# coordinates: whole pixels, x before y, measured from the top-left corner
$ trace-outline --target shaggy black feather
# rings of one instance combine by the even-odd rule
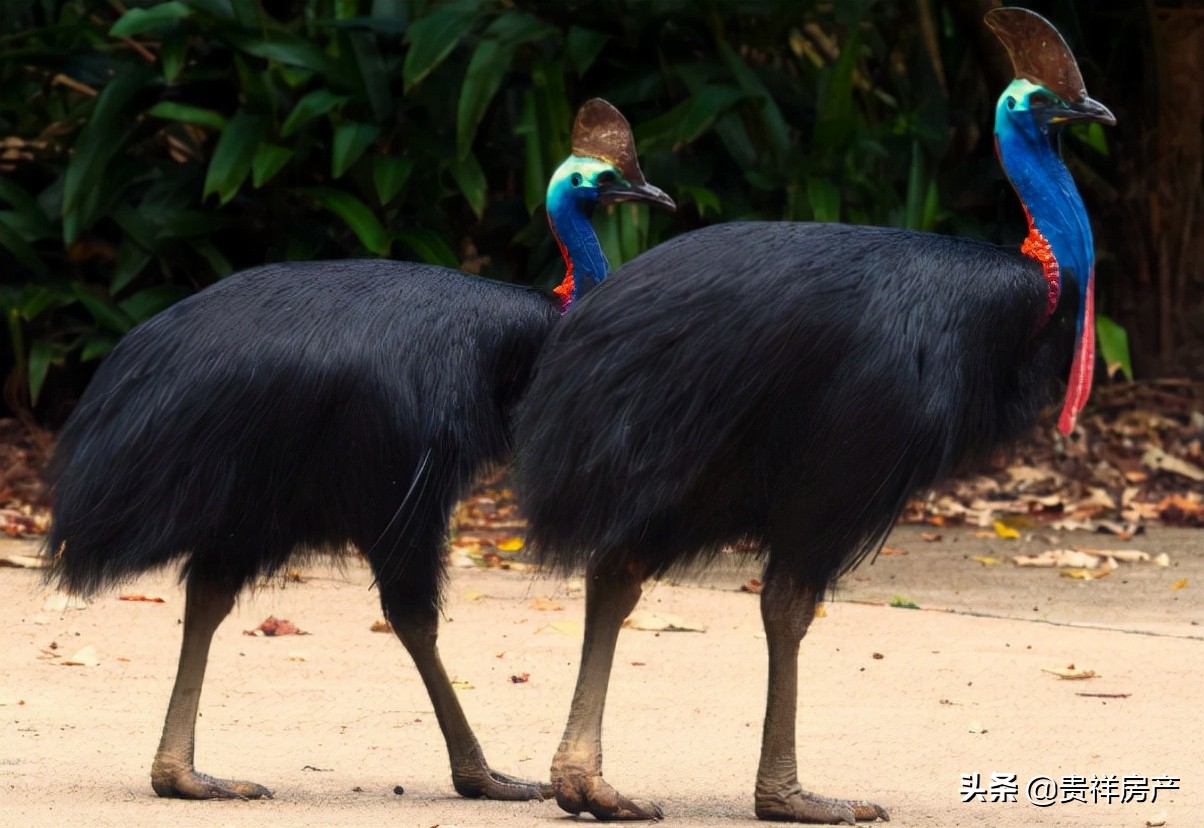
[[[552,297],[439,267],[378,260],[277,264],[239,273],[179,303],[130,332],[104,362],[61,434],[51,470],[58,489],[49,546],[56,558],[51,575],[69,590],[86,594],[181,558],[185,576],[194,571],[237,588],[277,571],[294,552],[359,546],[373,567],[389,613],[416,602],[426,614],[438,600],[444,570],[442,545],[449,511],[484,465],[506,460],[511,444],[508,414],[526,387],[539,347],[559,315]]]
[[[1052,319],[1041,327],[1047,285],[1037,262],[987,243],[904,230],[817,224],[735,223],[709,227],[674,239],[629,262],[577,306],[547,342],[518,419],[516,476],[536,552],[568,570],[592,564],[641,562],[658,575],[675,566],[697,563],[735,539],[751,538],[768,554],[769,569],[787,574],[802,587],[823,588],[879,546],[910,494],[1031,428],[1071,353],[1077,295],[1064,295]]]

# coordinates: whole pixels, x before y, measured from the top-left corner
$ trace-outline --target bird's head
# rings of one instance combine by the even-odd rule
[[[578,110],[572,133],[572,153],[555,171],[548,186],[545,203],[552,231],[560,246],[567,270],[565,280],[556,290],[562,301],[562,309],[607,275],[609,267],[590,222],[595,205],[636,201],[654,204],[673,210],[676,204],[665,192],[647,182],[639,166],[632,131],[627,121],[619,111],[602,99],[590,99]]]
[[[1115,118],[1106,107],[1088,95],[1080,70],[1071,50],[1056,29],[1043,17],[1024,8],[994,8],[985,15],[985,21],[1007,49],[1012,61],[1015,77],[1000,97],[997,108],[996,131],[1012,129],[1026,133],[1048,135],[1052,127],[1076,121],[1095,121],[1109,125],[1115,124]]]
[[[1057,30],[1040,15],[1022,8],[994,8],[985,15],[985,21],[1008,50],[1016,77],[1002,93],[996,108],[995,135],[1000,160],[1028,215],[1030,231],[1021,251],[1040,262],[1048,284],[1047,305],[1041,324],[1051,315],[1064,295],[1063,280],[1069,277],[1077,283],[1077,312],[1074,357],[1059,428],[1068,435],[1090,392],[1094,360],[1094,249],[1090,223],[1080,196],[1052,138],[1062,125],[1080,120],[1110,125],[1116,123],[1111,111],[1088,95],[1075,56]]]

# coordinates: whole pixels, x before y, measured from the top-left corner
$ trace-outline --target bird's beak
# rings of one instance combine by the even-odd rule
[[[600,203],[606,204],[619,203],[631,201],[640,201],[658,205],[675,212],[676,206],[672,198],[658,188],[646,182],[631,184],[623,183],[616,180],[599,186],[598,191],[598,199]]]
[[[1104,105],[1090,97],[1085,97],[1083,100],[1066,105],[1055,104],[1044,108],[1039,111],[1040,115],[1050,124],[1061,124],[1079,121],[1094,121],[1106,125],[1115,125],[1116,121],[1115,116]]]

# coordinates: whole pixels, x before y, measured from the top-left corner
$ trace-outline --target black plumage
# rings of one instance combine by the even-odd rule
[[[559,314],[549,297],[525,288],[471,277],[445,268],[377,260],[276,264],[239,273],[169,309],[131,332],[102,365],[59,439],[53,466],[56,488],[55,518],[49,536],[57,578],[70,590],[86,594],[183,557],[185,575],[202,570],[235,591],[278,570],[295,551],[337,551],[354,544],[370,558],[390,615],[429,610],[438,599],[442,565],[428,550],[441,544],[446,513],[484,465],[506,459],[511,444],[507,413],[525,387],[535,355]]]
[[[574,568],[638,558],[655,576],[744,537],[762,541],[772,568],[782,567],[818,590],[878,546],[909,494],[1029,429],[1071,356],[1077,295],[1067,289],[1051,322],[1038,328],[1048,287],[1038,262],[987,243],[903,230],[824,224],[734,223],[705,228],[664,243],[621,268],[552,335],[521,417],[518,467],[534,546],[556,565]]]

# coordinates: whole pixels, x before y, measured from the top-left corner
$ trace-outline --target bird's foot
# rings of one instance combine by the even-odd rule
[[[525,801],[550,799],[553,795],[552,784],[533,782],[493,771],[484,765],[469,769],[453,770],[453,785],[458,794],[467,798],[480,798],[503,801]]]
[[[575,814],[587,811],[600,821],[657,821],[663,818],[662,808],[654,803],[636,803],[621,795],[597,773],[568,772],[554,775],[553,786],[557,802],[561,808],[570,813]]]
[[[885,809],[875,803],[863,800],[849,800],[823,797],[803,790],[796,784],[785,790],[774,792],[757,791],[755,801],[755,812],[759,819],[771,821],[787,821],[817,824],[854,824],[859,821],[891,820]]]
[[[214,777],[198,772],[192,767],[167,769],[157,763],[152,772],[152,787],[158,796],[166,798],[177,798],[203,800],[208,799],[273,799],[272,792],[264,786],[246,780],[229,780]]]

